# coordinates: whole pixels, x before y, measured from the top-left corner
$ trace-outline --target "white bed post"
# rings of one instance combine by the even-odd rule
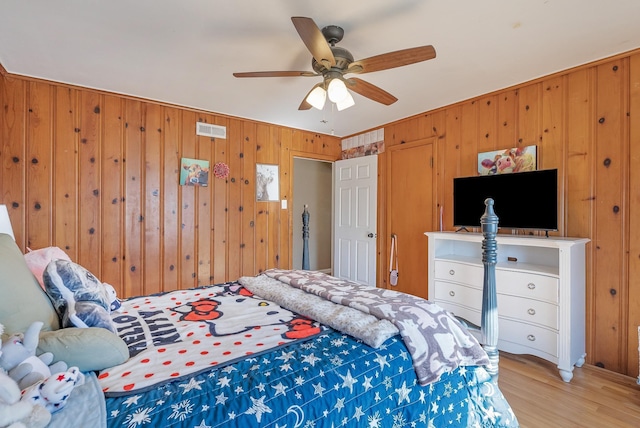
[[[484,237],[482,243],[482,258],[484,269],[483,294],[481,324],[482,344],[488,355],[490,363],[487,370],[492,377],[493,381],[497,383],[498,377],[499,353],[497,348],[498,336],[498,321],[497,298],[495,275],[495,267],[497,260],[497,243],[496,236],[498,228],[498,218],[495,213],[493,207],[494,203],[493,199],[489,198],[485,200],[486,209],[481,218],[481,224],[482,232]]]

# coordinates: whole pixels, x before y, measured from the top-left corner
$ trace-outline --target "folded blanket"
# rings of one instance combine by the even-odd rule
[[[372,348],[377,348],[389,338],[399,333],[399,329],[386,319],[380,320],[372,315],[367,314],[355,309],[335,303],[293,287],[283,282],[265,275],[260,275],[256,277],[241,277],[238,282],[254,294],[262,297],[290,310],[320,322],[342,332],[361,340]]]
[[[438,379],[443,373],[451,371],[459,366],[474,365],[489,365],[489,360],[486,353],[474,337],[449,313],[434,303],[418,297],[390,290],[361,285],[351,281],[339,279],[320,272],[308,271],[271,269],[263,273],[268,276],[279,280],[285,283],[333,302],[356,309],[380,319],[387,319],[397,327],[412,358],[418,381],[422,386]]]

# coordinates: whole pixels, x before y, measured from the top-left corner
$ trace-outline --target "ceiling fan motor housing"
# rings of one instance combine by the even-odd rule
[[[312,67],[315,72],[319,74],[323,74],[329,70],[336,71],[343,73],[354,60],[354,58],[350,52],[344,48],[335,46],[331,46],[331,50],[334,56],[336,64],[332,68],[328,69],[322,64],[316,61],[314,57],[312,60]]]

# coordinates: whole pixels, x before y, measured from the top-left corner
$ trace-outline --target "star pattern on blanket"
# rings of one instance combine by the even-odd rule
[[[439,381],[423,387],[418,384],[405,349],[398,337],[391,339],[378,350],[362,346],[352,338],[330,330],[306,342],[305,346],[289,347],[245,360],[195,376],[188,381],[170,383],[148,393],[109,399],[111,426],[138,428],[145,426],[164,426],[171,422],[195,428],[259,426],[270,427],[316,427],[323,426],[344,427],[359,423],[371,427],[488,426],[508,426],[513,417],[502,409],[494,408],[491,401],[478,390],[473,394],[469,386],[483,381],[486,371],[479,367],[466,367],[446,375]],[[169,411],[160,411],[156,401],[161,395],[170,402]],[[483,414],[469,412],[475,407],[482,407]],[[284,362],[290,366],[286,371],[279,370]],[[117,409],[127,408],[126,415]]]

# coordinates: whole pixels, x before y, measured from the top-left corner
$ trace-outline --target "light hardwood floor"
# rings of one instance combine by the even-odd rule
[[[509,354],[501,352],[499,383],[500,388],[512,407],[522,428],[556,427],[561,428],[591,428],[640,427],[640,387],[636,383],[636,379],[615,373],[593,366],[585,365],[574,370],[574,376],[569,384],[562,381],[554,364],[535,357]]]

